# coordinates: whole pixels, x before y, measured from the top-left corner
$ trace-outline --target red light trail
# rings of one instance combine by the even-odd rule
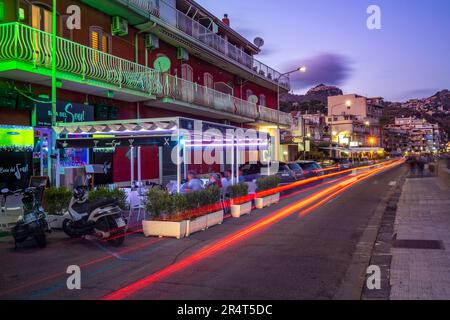
[[[244,229],[225,237],[211,245],[163,269],[120,289],[109,294],[102,298],[102,300],[122,300],[134,294],[155,282],[206,258],[232,245],[238,241],[275,223],[297,211],[310,205],[324,197],[331,199],[331,194],[335,196],[342,190],[344,190],[356,183],[366,179],[377,173],[402,163],[402,161],[391,161],[380,168],[376,168],[369,171],[358,174],[343,181],[316,193],[296,203],[279,210]]]

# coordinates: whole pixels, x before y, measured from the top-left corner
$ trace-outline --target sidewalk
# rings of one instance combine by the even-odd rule
[[[391,250],[392,256],[390,282],[391,286],[390,299],[450,299],[450,177],[449,170],[445,167],[444,162],[440,162],[438,177],[408,178],[404,183],[401,196],[398,204],[394,232],[396,236]]]

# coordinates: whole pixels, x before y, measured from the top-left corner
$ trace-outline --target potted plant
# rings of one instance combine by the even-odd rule
[[[116,200],[118,205],[122,210],[126,210],[127,206],[127,200],[126,202],[127,197],[125,191],[119,188],[111,189],[105,187],[101,187],[96,189],[89,192],[89,201],[95,201],[99,199],[105,199]]]
[[[62,227],[62,222],[64,219],[64,214],[68,209],[72,195],[72,194],[67,188],[63,187],[52,187],[44,190],[43,206],[48,216],[48,220],[51,227],[57,229]]]
[[[259,209],[269,206],[275,203],[279,202],[280,196],[279,192],[275,193],[271,190],[278,186],[279,182],[279,178],[276,176],[269,176],[258,179],[256,182],[257,186],[257,196],[255,199],[255,206]]]
[[[248,185],[245,183],[239,183],[229,187],[229,191],[231,200],[231,214],[234,218],[238,218],[243,215],[251,213],[252,207],[252,201],[248,195]]]
[[[165,191],[154,189],[150,189],[146,195],[146,218],[142,222],[144,236],[173,237],[180,239],[186,235],[187,222],[176,216],[178,215],[171,212],[185,212],[184,207],[186,206],[186,202],[184,196],[179,194],[171,196]]]
[[[203,230],[223,222],[224,213],[220,201],[220,189],[216,186],[211,186],[201,191],[188,193],[189,194],[184,195],[188,204],[188,215],[190,215],[190,219],[187,222],[187,231],[186,235],[188,236],[193,233]]]

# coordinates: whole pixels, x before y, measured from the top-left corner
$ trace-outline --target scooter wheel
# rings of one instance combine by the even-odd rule
[[[47,243],[46,236],[45,234],[37,234],[39,235],[35,235],[34,238],[38,246],[38,247],[42,248],[46,247]]]
[[[70,225],[73,222],[69,219],[65,219],[62,224],[62,228],[65,234],[72,238],[80,238],[81,236],[73,231]]]
[[[108,243],[113,246],[117,247],[122,245],[124,241],[125,237],[125,231],[122,233],[115,233],[112,237],[111,239],[107,240]]]

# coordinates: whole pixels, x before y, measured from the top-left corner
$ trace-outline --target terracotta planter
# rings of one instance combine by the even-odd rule
[[[250,202],[246,202],[239,205],[232,204],[231,207],[231,213],[232,217],[237,218],[238,218],[243,215],[247,214],[251,214],[250,213],[252,209],[252,201],[248,201]]]
[[[211,227],[215,225],[222,224],[224,217],[224,212],[225,211],[221,210],[206,215],[207,223],[207,228]]]
[[[176,222],[168,221],[153,221],[143,220],[142,223],[144,235],[147,237],[151,236],[166,237],[173,237],[179,239],[186,235],[187,224],[186,220]]]

